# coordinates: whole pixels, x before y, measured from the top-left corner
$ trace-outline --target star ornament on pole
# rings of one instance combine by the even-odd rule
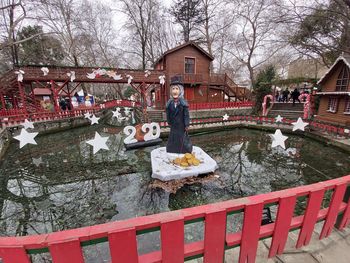
[[[108,145],[107,147],[106,143],[109,138],[110,137],[103,137],[97,132],[95,132],[95,136],[94,139],[86,141],[86,143],[92,146],[93,146],[93,154],[95,154],[100,150],[102,149],[109,150]]]
[[[27,132],[25,128],[22,128],[20,134],[20,135],[13,137],[15,139],[19,141],[20,141],[20,148],[24,147],[27,144],[32,144],[37,145],[36,141],[34,139],[38,134],[38,132],[35,132],[31,133]]]
[[[294,122],[292,123],[293,127],[292,131],[300,130],[303,131],[305,130],[305,128],[308,124],[307,122],[303,122],[303,120],[299,117],[297,121],[298,122]]]
[[[84,114],[84,118],[90,119],[91,115],[92,114],[88,112]]]
[[[223,117],[223,121],[227,121],[228,120],[230,116],[226,113]]]
[[[285,141],[286,141],[288,137],[283,135],[280,129],[277,129],[274,134],[271,134],[271,138],[273,139],[272,144],[273,149],[274,147],[281,146],[284,150],[285,148]]]
[[[21,124],[21,126],[23,126],[26,130],[30,128],[33,129],[34,127],[33,122],[29,121],[27,120],[29,119],[25,119],[24,123]]]
[[[276,118],[275,116],[275,121],[276,123],[284,121],[283,120],[283,116],[282,118],[279,114]]]
[[[98,122],[100,118],[95,116],[94,114],[90,117],[89,118],[90,122],[91,120],[91,125],[98,124]]]

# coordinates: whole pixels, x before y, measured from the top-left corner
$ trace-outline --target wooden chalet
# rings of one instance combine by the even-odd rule
[[[210,71],[210,63],[214,60],[214,57],[192,41],[190,41],[167,51],[157,60],[154,66],[154,69],[164,71],[166,76],[167,81],[164,89],[155,90],[155,106],[162,109],[169,98],[170,87],[169,86],[171,78],[176,75],[181,75],[184,84],[185,94],[185,99],[190,103],[216,102],[231,101],[246,101],[250,96],[250,90],[239,86],[226,74],[216,74]]]
[[[319,80],[317,84],[321,87],[321,91],[316,94],[320,96],[320,102],[317,116],[316,117],[317,120],[323,121],[334,124],[344,125],[350,127],[350,56],[343,55],[339,57],[324,76]]]

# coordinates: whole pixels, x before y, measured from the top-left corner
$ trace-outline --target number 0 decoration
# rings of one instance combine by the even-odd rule
[[[144,141],[149,141],[158,139],[160,136],[160,127],[158,123],[153,122],[151,123],[147,123],[142,125],[142,129],[141,127],[142,132],[146,133],[144,136]],[[135,138],[136,132],[136,128],[133,126],[126,126],[123,131],[125,135],[127,135],[128,136],[124,139],[124,143],[127,144],[137,143],[139,141]]]

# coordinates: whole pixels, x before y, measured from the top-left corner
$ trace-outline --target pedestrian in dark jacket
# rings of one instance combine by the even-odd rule
[[[288,97],[290,93],[290,92],[287,87],[286,91],[285,89],[282,94],[283,94],[283,99],[282,97],[283,102],[288,102]]]
[[[295,102],[297,99],[300,104],[301,102],[299,99],[300,93],[296,87],[295,89],[291,94],[291,96],[293,100],[293,107],[295,104]]]
[[[176,76],[177,77],[172,78],[170,86],[170,93],[171,97],[167,103],[166,106],[167,121],[170,126],[170,132],[166,148],[167,152],[172,153],[192,153],[192,144],[188,135],[188,129],[190,121],[189,114],[189,107],[187,101],[183,97],[184,93],[184,89],[180,77]]]

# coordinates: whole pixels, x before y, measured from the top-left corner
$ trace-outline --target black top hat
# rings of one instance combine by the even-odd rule
[[[172,77],[171,80],[170,85],[178,85],[178,84],[183,86],[183,82],[182,77],[181,75],[176,75]]]

